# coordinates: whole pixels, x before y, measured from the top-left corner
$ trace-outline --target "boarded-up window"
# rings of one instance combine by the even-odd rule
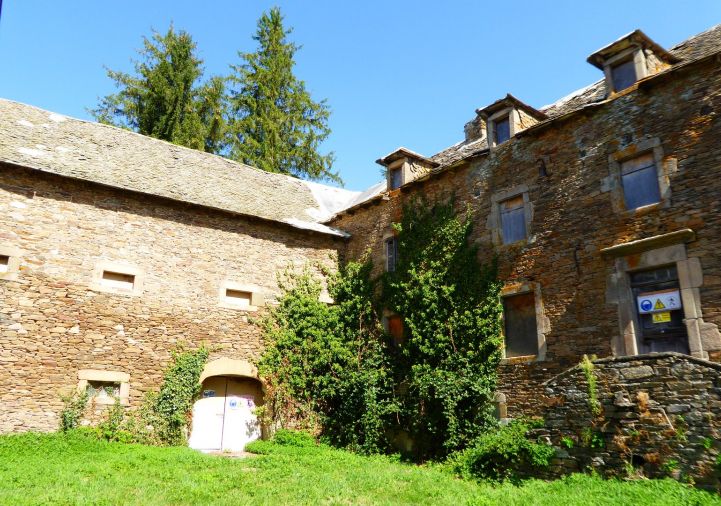
[[[404,331],[403,320],[401,316],[397,315],[387,316],[386,320],[387,332],[391,336],[393,340],[393,344],[397,346],[403,344],[404,340]]]
[[[390,169],[390,188],[391,190],[399,188],[402,186],[402,168]]]
[[[660,194],[657,171],[653,154],[649,153],[627,161],[622,164],[621,173],[625,205],[627,209],[634,209],[660,201]]]
[[[396,237],[392,237],[385,240],[385,244],[386,264],[386,270],[389,272],[395,272],[398,258],[398,241]]]
[[[523,195],[508,199],[500,202],[500,210],[503,244],[509,244],[522,240],[526,238],[526,227],[524,203]]]
[[[628,60],[612,67],[611,72],[614,90],[616,92],[621,91],[633,85],[636,81],[636,76],[635,65],[633,59]]]
[[[535,306],[535,295],[531,292],[503,298],[504,314],[505,355],[507,358],[534,355],[538,355],[538,339]]]
[[[505,118],[501,118],[494,121],[495,144],[499,144],[507,141],[510,137],[510,119],[507,115]]]

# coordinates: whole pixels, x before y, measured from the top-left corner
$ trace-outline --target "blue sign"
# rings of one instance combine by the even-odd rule
[[[647,299],[641,302],[641,309],[645,311],[649,311],[652,309],[653,305],[651,301]]]
[[[229,402],[229,407],[233,409],[237,408],[238,407],[238,403],[237,399],[231,399]]]

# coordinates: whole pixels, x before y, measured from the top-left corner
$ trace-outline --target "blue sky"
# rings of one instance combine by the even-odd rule
[[[349,189],[361,190],[380,179],[380,167],[373,161],[402,145],[428,156],[463,139],[463,124],[474,117],[474,110],[509,93],[538,108],[602,77],[600,71],[584,61],[591,52],[638,27],[666,48],[721,22],[721,0],[673,1],[524,1],[506,2],[454,1],[347,1],[155,0],[3,0],[0,24],[0,96],[76,117],[89,118],[85,108],[96,105],[98,97],[115,91],[103,68],[130,70],[132,56],[151,29],[166,30],[170,22],[194,35],[208,74],[226,73],[229,64],[238,62],[237,51],[253,51],[252,37],[258,16],[275,4],[280,6],[293,33],[290,39],[303,46],[297,55],[296,74],[305,81],[315,99],[326,98],[333,111],[330,122],[333,132],[323,149],[336,152],[336,166]]]

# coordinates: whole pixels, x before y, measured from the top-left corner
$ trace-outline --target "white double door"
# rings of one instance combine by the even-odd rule
[[[189,446],[194,449],[206,451],[243,451],[246,444],[261,437],[260,425],[253,411],[262,394],[257,381],[247,379],[226,377],[211,377],[204,381],[201,392],[201,397],[194,403],[191,433],[189,440]]]

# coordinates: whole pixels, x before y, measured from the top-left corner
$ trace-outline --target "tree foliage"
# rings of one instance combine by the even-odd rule
[[[227,138],[226,123],[226,101],[225,78],[214,77],[202,84],[203,69],[201,60],[196,53],[196,45],[189,33],[175,30],[172,24],[164,35],[153,31],[151,38],[144,37],[139,60],[134,60],[134,74],[108,69],[107,74],[120,90],[103,98],[96,109],[91,111],[96,120],[191,148],[214,153],[223,153]]]
[[[276,6],[258,20],[256,33],[253,38],[258,44],[257,51],[249,53],[238,52],[243,63],[232,67],[230,79],[234,87],[230,94],[230,107],[232,142],[230,152],[231,158],[267,171],[319,180],[342,181],[337,173],[332,171],[334,153],[320,154],[319,145],[331,134],[327,124],[330,113],[326,101],[314,102],[306,88],[304,82],[296,78],[293,72],[295,54],[299,47],[286,39],[291,30],[285,28],[280,10]]]
[[[495,264],[479,268],[476,248],[468,243],[472,222],[470,214],[460,219],[453,212],[453,201],[432,205],[420,201],[405,207],[403,219],[398,225],[399,259],[396,271],[374,279],[371,260],[347,263],[329,283],[336,304],[330,307],[318,301],[322,285],[307,272],[287,278],[283,284],[284,294],[264,325],[267,349],[260,363],[260,372],[273,388],[275,422],[301,419],[317,421],[324,436],[333,444],[369,452],[385,451],[402,439],[412,441],[413,456],[419,460],[440,457],[468,445],[492,425],[491,402],[496,383],[496,370],[500,357],[500,285],[496,278]],[[380,315],[384,308],[403,316],[405,337],[399,342],[383,332]]]

